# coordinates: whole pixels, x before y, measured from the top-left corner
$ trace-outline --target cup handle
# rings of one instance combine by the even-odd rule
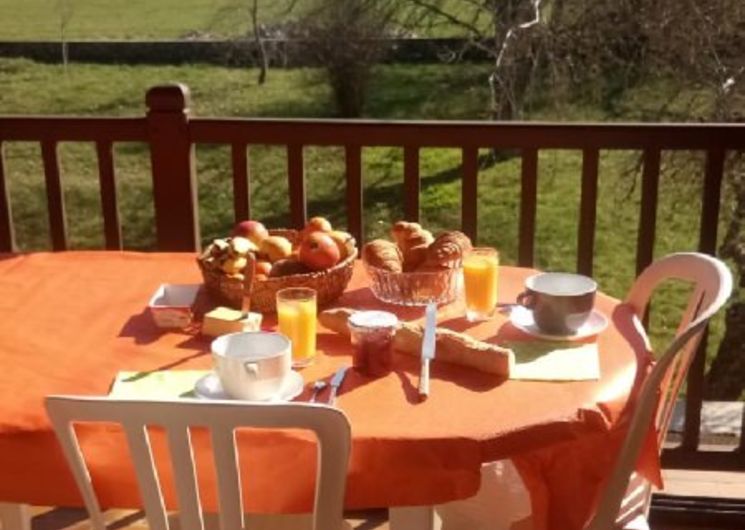
[[[535,305],[535,298],[533,294],[527,291],[524,291],[518,295],[516,300],[517,304],[532,310]]]
[[[245,372],[249,375],[255,378],[257,377],[259,372],[258,363],[252,362],[245,362],[243,365]]]

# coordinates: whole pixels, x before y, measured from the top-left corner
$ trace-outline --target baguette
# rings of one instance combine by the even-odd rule
[[[436,360],[447,362],[476,369],[483,372],[495,375],[508,377],[514,365],[514,354],[512,350],[477,340],[465,334],[445,328],[438,327],[436,331]],[[403,353],[416,356],[420,356],[423,337],[423,329],[421,325],[406,323],[402,323],[394,337],[394,348]],[[319,321],[325,328],[346,336],[350,334],[347,324],[347,320],[355,310],[348,308],[335,308],[322,311],[319,315]]]

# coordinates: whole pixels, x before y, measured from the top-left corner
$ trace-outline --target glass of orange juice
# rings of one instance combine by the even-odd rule
[[[493,316],[497,304],[499,256],[497,251],[492,248],[475,248],[463,259],[463,267],[466,308],[466,316],[469,321],[485,320]]]
[[[280,332],[288,337],[292,344],[292,354],[293,366],[298,367],[306,366],[312,363],[316,354],[316,340],[317,312],[316,291],[309,288],[286,288],[277,292],[277,313]]]

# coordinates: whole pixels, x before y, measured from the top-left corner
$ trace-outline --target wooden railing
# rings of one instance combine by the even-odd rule
[[[199,248],[200,240],[196,191],[194,144],[225,144],[231,147],[235,219],[251,217],[247,148],[253,144],[286,146],[290,213],[293,225],[301,227],[307,216],[303,155],[305,146],[341,146],[345,149],[348,229],[359,241],[364,241],[362,165],[360,156],[364,147],[393,146],[404,148],[403,211],[407,220],[418,220],[420,188],[419,149],[435,147],[461,149],[462,161],[462,229],[477,241],[477,208],[478,148],[513,149],[522,158],[518,261],[521,266],[533,266],[536,225],[538,154],[542,149],[569,149],[582,151],[581,196],[578,232],[577,271],[591,276],[593,271],[600,150],[633,150],[642,152],[641,206],[637,240],[636,271],[641,271],[653,259],[661,151],[704,151],[706,158],[698,249],[712,255],[716,252],[717,231],[725,157],[732,151],[745,151],[745,125],[707,124],[573,124],[462,122],[392,122],[370,121],[231,119],[190,118],[188,88],[179,85],[153,87],[147,94],[148,115],[140,118],[0,117],[0,251],[15,250],[10,202],[3,165],[2,143],[13,141],[28,141],[41,143],[53,249],[64,250],[68,247],[65,213],[57,151],[59,141],[91,142],[96,144],[106,249],[122,249],[122,243],[111,145],[117,142],[146,142],[151,154],[157,249],[171,251],[192,251]],[[698,450],[704,374],[705,343],[691,368],[687,388],[685,429],[681,446],[665,454],[666,466],[714,469],[745,469],[745,444],[733,452],[704,452]]]

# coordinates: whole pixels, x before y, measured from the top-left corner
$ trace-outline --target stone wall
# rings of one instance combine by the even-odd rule
[[[74,62],[121,64],[169,64],[202,63],[232,66],[248,66],[256,64],[256,47],[252,40],[179,40],[175,41],[71,41],[67,43],[69,61]],[[443,39],[403,38],[386,40],[385,61],[395,63],[434,63],[451,61],[458,57],[467,60],[489,60],[487,55],[473,47],[467,47],[466,39]],[[266,40],[265,44],[270,56],[271,66],[279,67],[312,66],[315,62],[312,43],[303,41]],[[58,63],[62,61],[62,44],[57,41],[34,42],[28,41],[0,41],[0,57],[26,58],[41,62]]]

